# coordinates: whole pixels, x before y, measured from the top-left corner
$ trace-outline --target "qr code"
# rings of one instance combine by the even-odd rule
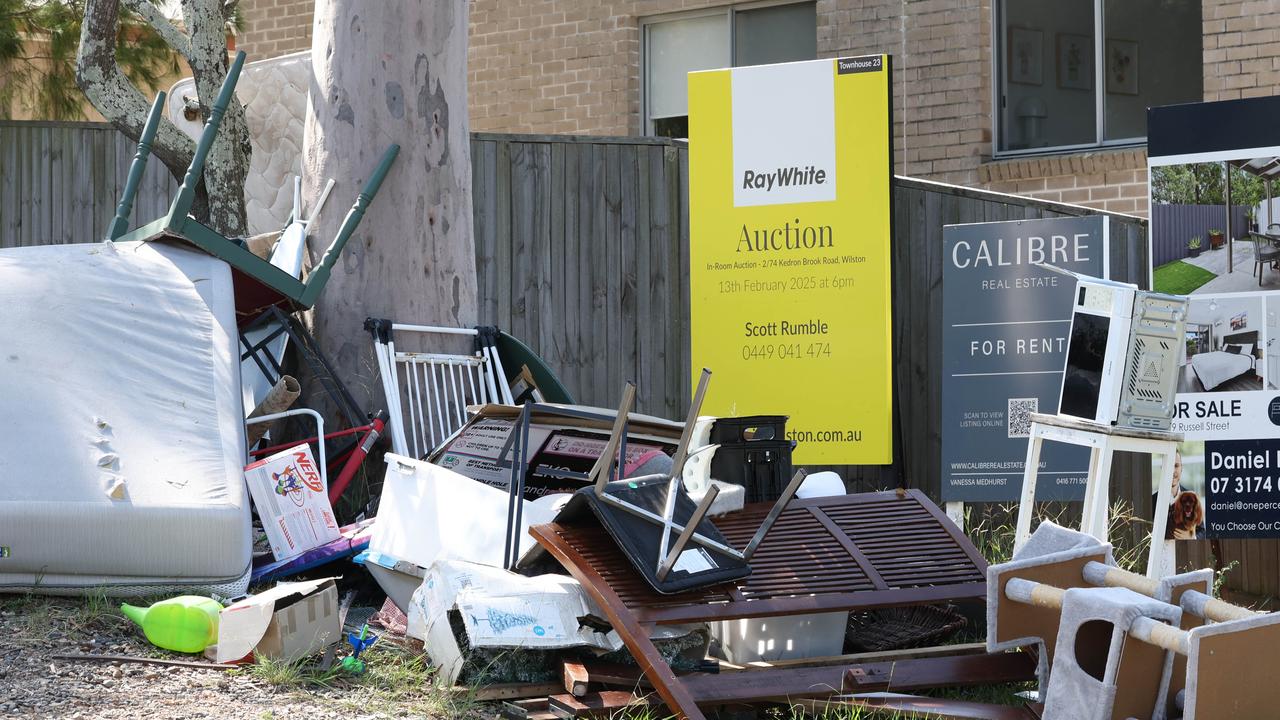
[[[1030,436],[1031,414],[1038,412],[1038,398],[1009,398],[1008,403],[1007,419],[1008,423],[1008,438],[1026,438]]]

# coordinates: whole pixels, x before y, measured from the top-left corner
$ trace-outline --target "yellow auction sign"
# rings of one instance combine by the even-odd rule
[[[875,55],[691,73],[689,77],[691,346],[694,375],[704,366],[715,373],[703,410],[714,415],[788,414],[788,436],[798,442],[793,459],[800,464],[887,464],[892,462],[890,217],[892,172],[889,56]]]

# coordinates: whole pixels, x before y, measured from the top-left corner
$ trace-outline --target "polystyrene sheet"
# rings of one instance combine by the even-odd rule
[[[0,251],[0,590],[113,585],[220,586],[246,575],[250,561],[249,511],[243,476],[245,444],[230,267],[202,253],[157,243],[107,243],[17,248]]]

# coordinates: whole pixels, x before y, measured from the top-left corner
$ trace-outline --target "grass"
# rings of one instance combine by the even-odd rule
[[[1214,273],[1181,260],[1177,260],[1154,268],[1154,289],[1159,292],[1184,295],[1189,294],[1217,277]]]
[[[380,712],[396,716],[407,713],[433,718],[463,718],[474,715],[479,704],[473,697],[455,692],[429,664],[425,654],[389,640],[381,640],[361,655],[367,669],[363,674],[354,676],[342,671],[339,665],[342,657],[336,657],[330,669],[323,669],[313,659],[291,662],[276,661],[265,658],[232,673],[245,675],[281,690],[305,692],[336,691],[335,702],[352,712],[361,715]]]

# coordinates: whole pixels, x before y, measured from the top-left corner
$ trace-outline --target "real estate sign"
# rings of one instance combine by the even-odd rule
[[[1176,468],[1167,539],[1280,537],[1280,341],[1280,272],[1270,256],[1280,240],[1280,200],[1272,181],[1280,177],[1280,96],[1152,108],[1148,112],[1148,157],[1151,252],[1154,290],[1188,295],[1187,338],[1179,366],[1176,411],[1171,429],[1184,435]],[[1161,477],[1156,461],[1152,477]]]
[[[1046,264],[1097,277],[1107,277],[1108,218],[1092,216],[944,226],[942,376],[942,498],[947,501],[988,502],[1019,500],[1032,413],[1057,413],[1073,307],[1074,280],[1036,266]],[[1036,498],[1044,500],[1082,500],[1089,463],[1088,448],[1046,442],[1041,454]]]
[[[887,464],[892,462],[892,410],[890,226],[892,165],[890,107],[890,57],[877,55],[690,73],[689,77],[691,346],[694,374],[705,366],[715,373],[703,410],[714,415],[788,414],[788,437],[798,441],[794,461],[811,464]]]

